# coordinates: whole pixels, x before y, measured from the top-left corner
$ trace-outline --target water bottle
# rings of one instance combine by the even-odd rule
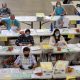
[[[50,31],[53,32],[53,24],[51,23],[50,27]]]

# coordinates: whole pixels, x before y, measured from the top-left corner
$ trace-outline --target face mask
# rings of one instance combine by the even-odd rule
[[[59,35],[59,34],[55,34],[57,38]]]
[[[29,54],[24,54],[25,57],[29,57]]]
[[[57,5],[57,7],[60,7],[60,5]]]
[[[26,37],[30,36],[28,35],[30,34],[25,34]]]
[[[6,8],[3,8],[3,10],[6,10]]]

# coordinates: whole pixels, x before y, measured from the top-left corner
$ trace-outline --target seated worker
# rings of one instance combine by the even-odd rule
[[[67,45],[67,44],[64,38],[60,33],[59,29],[55,29],[54,33],[53,34],[50,38],[49,44],[53,46],[62,46]]]
[[[0,10],[0,15],[4,17],[7,16],[7,17],[11,15],[11,12],[9,8],[8,8],[6,3],[4,3],[3,2],[2,7]]]
[[[22,56],[18,56],[14,63],[14,65],[16,68],[27,69],[31,69],[36,67],[37,65],[37,63],[35,57],[31,54],[30,53],[30,48],[26,47],[24,47],[23,50],[23,55]]]
[[[60,2],[58,2],[57,1],[56,6],[53,12],[54,13],[49,14],[52,16],[55,15],[59,16],[64,15],[66,15],[66,11],[65,10],[62,6]]]
[[[15,44],[18,46],[30,46],[34,45],[34,41],[33,36],[30,35],[30,33],[31,33],[29,29],[28,28],[25,32],[25,34],[20,35],[18,39],[16,40]]]
[[[50,38],[49,44],[53,46],[55,46],[63,48],[67,46],[67,44],[63,36],[61,36],[59,29],[55,29],[54,33],[53,34]],[[64,58],[63,55],[64,54],[57,54],[59,55],[54,54],[51,56],[55,56],[57,61],[58,60],[60,59],[60,60]]]
[[[1,20],[1,22],[4,22],[7,29],[10,30],[10,29],[14,31],[19,31],[20,29],[20,23],[17,19],[16,21],[14,14],[12,14],[11,13],[10,18],[6,18]]]

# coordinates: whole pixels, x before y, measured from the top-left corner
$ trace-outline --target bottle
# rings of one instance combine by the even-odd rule
[[[50,31],[53,32],[53,24],[51,23],[50,27]]]

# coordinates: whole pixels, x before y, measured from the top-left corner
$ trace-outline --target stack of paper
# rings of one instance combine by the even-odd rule
[[[36,16],[39,17],[45,17],[44,13],[36,13]]]
[[[40,62],[40,65],[43,70],[48,71],[52,71],[53,67],[52,62]]]
[[[57,73],[61,74],[59,73],[65,73],[69,63],[69,61],[66,61],[61,60],[57,61],[54,67],[54,73],[59,74]]]
[[[76,80],[76,76],[68,76],[67,75],[66,80]]]
[[[80,51],[80,49],[77,45],[71,44],[69,44],[67,45],[69,50],[72,51]]]
[[[77,46],[80,48],[80,44],[78,42]]]
[[[42,45],[42,48],[45,49],[52,49],[52,47],[50,45],[46,44]]]
[[[68,38],[75,38],[75,35],[73,34],[68,34]]]
[[[41,48],[40,46],[39,46],[33,46],[29,48],[33,51],[42,49]]]

